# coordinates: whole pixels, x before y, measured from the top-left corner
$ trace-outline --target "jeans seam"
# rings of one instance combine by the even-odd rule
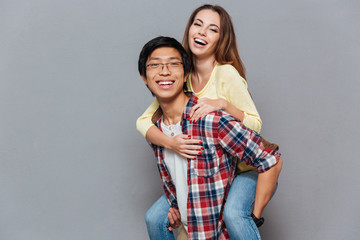
[[[258,239],[259,240],[261,240],[261,235],[260,237],[259,231],[255,223],[251,217],[250,216],[249,222],[250,220],[250,225],[251,225],[254,231],[255,232]]]

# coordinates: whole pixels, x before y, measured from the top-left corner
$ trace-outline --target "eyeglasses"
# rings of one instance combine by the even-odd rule
[[[167,66],[167,69],[170,71],[179,71],[181,68],[182,62],[169,62],[167,63],[155,63],[146,65],[146,69],[147,68],[150,70],[155,70],[160,71],[160,69],[163,70],[164,66]]]

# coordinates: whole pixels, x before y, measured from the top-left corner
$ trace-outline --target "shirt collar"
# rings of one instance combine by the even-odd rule
[[[191,116],[190,115],[190,111],[192,107],[196,104],[197,104],[198,100],[198,99],[193,92],[189,92],[187,93],[186,93],[190,98],[187,104],[184,109],[183,114],[183,120],[189,120]]]
[[[186,94],[190,97],[183,111],[183,115],[182,113],[183,122],[185,120],[189,120],[191,116],[190,115],[190,111],[193,106],[198,103],[198,99],[193,92],[187,92]],[[162,113],[160,106],[159,107],[155,112],[152,117],[152,122],[157,124],[157,126],[161,128],[160,124]]]

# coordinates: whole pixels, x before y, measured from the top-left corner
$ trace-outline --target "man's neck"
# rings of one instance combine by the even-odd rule
[[[164,101],[158,98],[159,104],[163,113],[163,121],[165,125],[174,125],[179,122],[182,118],[183,111],[189,100],[189,97],[183,92],[181,92],[177,97],[169,101]]]

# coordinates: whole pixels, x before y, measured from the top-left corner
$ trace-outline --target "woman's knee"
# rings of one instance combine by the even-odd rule
[[[227,208],[225,204],[224,213],[224,218],[225,222],[240,222],[245,221],[251,216],[251,212],[250,209],[242,208],[244,209],[239,208],[233,209],[235,208],[228,207]]]

